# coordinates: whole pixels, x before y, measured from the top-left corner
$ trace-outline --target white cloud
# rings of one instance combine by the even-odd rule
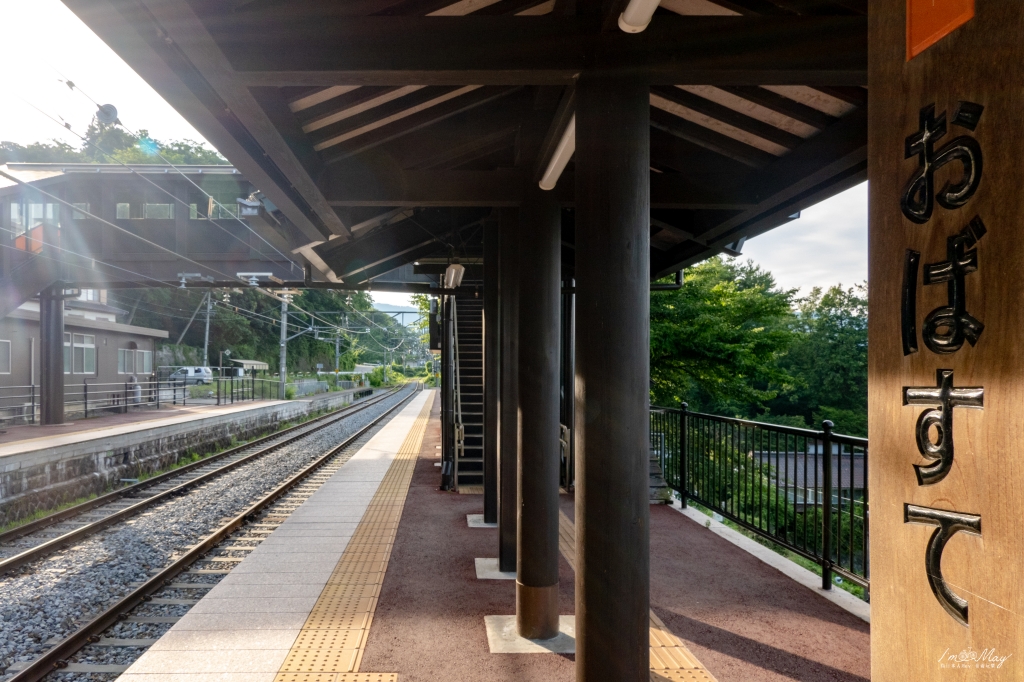
[[[805,294],[814,286],[827,287],[841,283],[848,288],[867,279],[867,183],[863,183],[803,211],[800,218],[748,241],[743,250],[743,259],[748,258],[773,274],[783,288],[799,288]]]
[[[167,103],[59,0],[0,0],[0,15],[4,20],[4,47],[10,61],[5,72],[4,103],[0,110],[0,139],[23,144],[58,139],[78,148],[82,145],[79,139],[35,109],[32,105],[52,116],[69,122],[76,132],[84,133],[97,107],[80,93],[71,91],[61,80],[69,79],[100,104],[114,104],[125,126],[131,130],[148,129],[151,135],[159,140],[188,139],[203,142],[202,136]]]

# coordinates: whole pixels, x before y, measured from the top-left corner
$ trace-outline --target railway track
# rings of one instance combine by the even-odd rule
[[[9,667],[0,678],[7,677],[7,682],[34,682],[56,673],[61,680],[74,679],[114,679],[182,615],[265,538],[342,466],[374,429],[407,403],[420,388],[418,384],[392,406],[324,453],[313,457],[306,465],[236,515],[224,520],[222,524],[171,562],[132,587],[131,591],[63,639],[46,643],[51,647],[35,660]],[[97,655],[81,655],[86,647],[108,653]],[[95,663],[97,657],[107,662]]]
[[[253,461],[381,402],[394,395],[398,388],[297,425],[251,441],[135,484],[130,485],[0,534],[0,576],[74,544],[111,526],[120,523],[169,498],[186,494],[191,489]]]

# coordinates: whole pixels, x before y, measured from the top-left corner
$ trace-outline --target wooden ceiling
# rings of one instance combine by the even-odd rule
[[[650,82],[652,274],[662,275],[719,252],[742,237],[756,235],[788,221],[800,210],[866,179],[866,0],[663,0],[646,32],[626,35],[614,25],[625,0],[385,0],[63,0],[269,197],[288,219],[274,239],[307,259],[324,277],[354,283],[387,276],[395,268],[429,256],[478,256],[480,228],[502,207],[517,206],[526,184],[537,182],[574,111],[574,78],[585,69],[614,69]],[[564,207],[566,264],[571,267],[574,181],[571,162],[554,191]]]

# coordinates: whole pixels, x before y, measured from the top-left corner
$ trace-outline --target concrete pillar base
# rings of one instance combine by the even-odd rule
[[[516,581],[516,628],[518,636],[533,640],[544,640],[556,637],[559,633],[558,588],[558,584],[542,587],[535,587],[524,585]]]

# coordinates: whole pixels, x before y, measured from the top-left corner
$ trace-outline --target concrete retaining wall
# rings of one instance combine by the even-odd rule
[[[101,493],[118,484],[119,480],[166,468],[183,456],[193,453],[205,454],[230,446],[233,440],[247,440],[272,432],[283,422],[299,418],[311,413],[340,407],[353,399],[352,391],[322,394],[314,399],[286,401],[238,406],[230,412],[205,416],[170,424],[140,422],[111,429],[115,433],[98,437],[95,432],[80,432],[81,439],[62,437],[59,444],[53,445],[54,438],[23,444],[15,442],[2,447],[9,454],[0,454],[0,525],[24,518],[40,510],[47,510],[87,495]],[[167,422],[176,418],[153,420]]]

